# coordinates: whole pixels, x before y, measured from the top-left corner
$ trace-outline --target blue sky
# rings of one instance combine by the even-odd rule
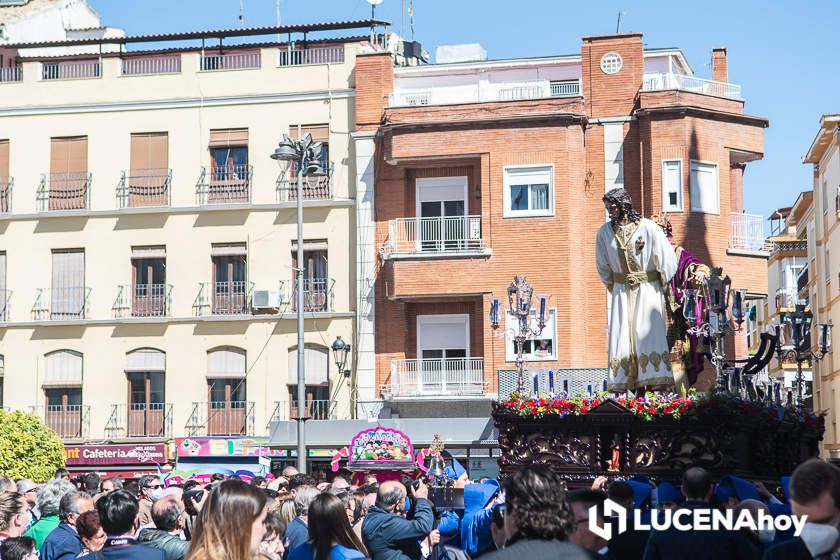
[[[840,0],[779,1],[705,0],[698,2],[603,0],[596,2],[574,2],[567,0],[414,0],[415,37],[432,53],[439,44],[480,42],[493,59],[580,52],[580,36],[615,32],[617,12],[624,11],[622,31],[643,32],[647,47],[682,47],[697,76],[710,77],[709,59],[712,46],[728,47],[729,80],[742,86],[748,113],[769,118],[771,125],[766,132],[765,159],[748,165],[745,180],[745,209],[768,217],[775,208],[792,204],[798,191],[811,189],[811,169],[800,161],[815,136],[821,114],[840,111],[840,51],[834,31],[840,18]],[[88,0],[101,16],[105,24],[124,28],[131,34],[233,27],[239,26],[240,0]],[[285,24],[368,18],[371,12],[366,0],[281,0],[281,17]],[[246,26],[275,24],[275,0],[244,0]],[[375,15],[390,21],[398,33],[401,26],[403,0],[383,0]]]

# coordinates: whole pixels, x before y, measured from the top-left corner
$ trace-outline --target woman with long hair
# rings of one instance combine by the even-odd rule
[[[267,512],[267,497],[261,490],[240,480],[225,480],[215,486],[206,498],[193,528],[192,540],[186,556],[186,560],[250,560],[260,555],[259,548],[266,531],[264,523]]]
[[[303,544],[290,551],[288,560],[350,560],[367,558],[367,551],[364,545],[352,530],[343,502],[336,496],[326,493],[319,494],[309,507],[308,518],[309,542]]]

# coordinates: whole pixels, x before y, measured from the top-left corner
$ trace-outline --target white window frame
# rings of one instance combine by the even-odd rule
[[[544,356],[538,356],[533,353],[527,353],[522,355],[526,362],[544,362],[557,361],[557,345],[558,341],[557,332],[557,315],[556,308],[546,308],[547,316],[546,325],[541,334],[535,337],[531,336],[527,339],[531,341],[549,339],[552,341],[552,350],[551,354]],[[512,336],[514,332],[519,332],[518,319],[514,318],[508,310],[505,314],[506,328],[505,362],[514,362],[516,359],[516,343]],[[536,329],[539,310],[531,309],[531,327]]]
[[[553,164],[536,164],[534,165],[511,165],[503,167],[503,218],[536,217],[549,217],[554,216],[555,209],[554,178],[555,170]],[[548,172],[548,191],[549,203],[547,209],[533,210],[512,210],[510,206],[510,189],[513,184],[520,184],[511,181],[511,171],[514,175],[518,171],[523,171],[528,170],[539,171],[543,170]],[[529,205],[531,200],[529,192]]]
[[[468,184],[468,176],[446,176],[448,177],[418,178],[415,181],[415,216],[420,220],[422,200],[421,192],[424,188],[445,187],[461,187],[463,192],[464,212],[464,216],[469,215]],[[450,201],[456,199],[446,199]]]
[[[662,201],[662,206],[663,212],[681,212],[684,210],[683,197],[683,182],[682,159],[663,159],[661,163],[661,179]],[[666,191],[665,180],[665,175],[666,164],[677,163],[678,167],[677,204],[671,206],[668,195],[671,191]]]
[[[465,326],[465,344],[466,358],[471,358],[470,337],[470,318],[469,314],[425,314],[416,316],[416,350],[417,360],[422,361],[422,353],[425,348],[422,342],[422,327],[424,323],[459,323],[463,322]]]
[[[717,162],[691,159],[690,162],[690,171],[689,175],[690,189],[690,202],[691,212],[708,214],[713,215],[720,215],[720,183],[719,166]],[[716,198],[716,211],[710,211],[696,207],[696,201],[700,200],[699,192],[696,188],[695,182],[691,180],[694,170],[696,166],[713,166],[716,186],[715,192]]]

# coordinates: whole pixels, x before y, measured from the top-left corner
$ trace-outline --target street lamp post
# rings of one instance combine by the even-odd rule
[[[274,152],[270,157],[279,162],[286,162],[290,165],[297,165],[297,187],[296,191],[297,223],[297,260],[296,283],[297,341],[297,467],[301,473],[306,473],[305,414],[305,373],[303,296],[304,292],[303,257],[303,175],[312,176],[323,175],[323,169],[319,158],[321,143],[313,141],[309,132],[301,138],[302,130],[298,124],[298,140],[293,140],[284,134],[283,138]]]
[[[349,378],[351,373],[347,366],[348,355],[351,349],[351,345],[342,340],[341,336],[337,336],[331,347],[333,351],[336,365],[339,372],[343,374],[345,378]]]
[[[780,321],[788,323],[791,328],[792,347],[784,349],[781,344],[781,325],[775,325],[775,333],[779,341],[777,348],[777,357],[781,368],[785,360],[792,359],[796,361],[797,371],[795,382],[796,398],[796,406],[802,406],[804,398],[803,393],[804,380],[802,369],[803,362],[813,360],[821,360],[831,349],[831,324],[819,324],[819,352],[810,352],[810,337],[813,314],[804,304],[797,304],[792,312],[781,312]]]
[[[550,296],[543,295],[539,296],[539,313],[536,328],[531,326],[531,312],[534,289],[528,284],[525,275],[516,275],[507,289],[509,312],[516,320],[517,330],[511,333],[516,345],[516,362],[518,373],[518,381],[517,390],[521,395],[524,391],[525,375],[524,344],[529,338],[537,336],[542,332],[546,325],[546,307]],[[492,297],[489,318],[489,322],[494,331],[499,328],[500,322],[499,312],[500,304],[499,300]]]

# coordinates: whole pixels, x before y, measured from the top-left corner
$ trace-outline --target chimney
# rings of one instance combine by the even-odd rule
[[[728,82],[727,52],[725,47],[717,47],[712,49],[711,67],[712,69],[712,80],[719,82]]]

